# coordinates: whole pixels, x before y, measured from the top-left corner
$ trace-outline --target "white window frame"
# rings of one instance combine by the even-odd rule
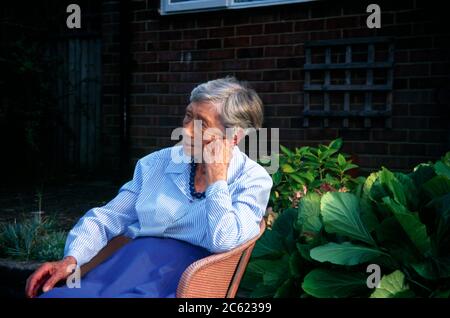
[[[219,10],[226,9],[238,9],[254,7],[260,7],[274,5],[279,5],[283,4],[307,2],[314,1],[318,0],[267,0],[243,2],[235,2],[235,0],[199,0],[174,3],[170,0],[160,0],[160,6],[159,11],[161,15],[179,14],[184,13],[207,11]]]

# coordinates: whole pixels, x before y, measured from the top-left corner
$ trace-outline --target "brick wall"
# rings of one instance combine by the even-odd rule
[[[345,141],[344,151],[355,155],[359,164],[367,171],[384,165],[393,169],[409,169],[419,162],[437,158],[449,149],[448,110],[449,105],[450,75],[449,53],[450,33],[441,7],[426,6],[429,1],[378,1],[382,11],[382,29],[367,29],[366,24],[366,1],[323,1],[248,9],[160,16],[157,11],[158,1],[131,1],[131,52],[132,62],[130,110],[130,165],[149,152],[175,144],[170,139],[171,130],[180,125],[190,91],[199,83],[230,74],[249,82],[261,96],[265,106],[265,127],[280,127],[280,143],[289,146],[315,145],[340,136]],[[388,129],[375,120],[372,128],[364,128],[362,119],[351,120],[349,128],[342,128],[340,121],[331,121],[329,127],[323,128],[320,121],[311,121],[310,127],[304,128],[302,124],[304,65],[304,41],[368,36],[393,36],[395,40],[394,95],[392,122],[392,128]],[[120,131],[119,94],[118,1],[103,1],[103,70],[104,74],[103,97],[104,111],[103,134],[104,160],[107,167],[117,167]]]

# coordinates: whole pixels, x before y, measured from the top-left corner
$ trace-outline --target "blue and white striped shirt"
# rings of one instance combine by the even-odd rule
[[[171,151],[184,156],[181,145],[151,153],[137,161],[133,178],[119,189],[117,196],[104,206],[90,209],[78,222],[68,235],[65,247],[65,256],[74,256],[80,266],[86,263],[93,257],[115,236],[124,234],[132,238],[140,236],[149,236],[168,237],[186,241],[192,244],[204,247],[213,253],[227,251],[256,236],[259,232],[259,224],[265,213],[273,181],[265,169],[249,158],[235,146],[229,167],[227,181],[223,180],[208,185],[205,199],[193,199],[190,194],[189,181],[190,164],[185,162],[177,163],[171,159]]]

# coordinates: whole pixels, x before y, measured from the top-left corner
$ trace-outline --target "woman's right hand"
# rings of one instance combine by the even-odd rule
[[[31,298],[36,297],[38,291],[42,287],[43,292],[46,292],[51,289],[60,281],[67,278],[73,271],[72,270],[77,263],[76,258],[69,256],[59,261],[53,262],[47,262],[40,266],[27,280],[25,291],[27,297]]]

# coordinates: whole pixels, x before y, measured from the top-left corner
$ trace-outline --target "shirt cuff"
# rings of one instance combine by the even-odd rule
[[[77,266],[81,266],[80,267],[86,263],[87,263],[87,259],[86,261],[83,257],[83,253],[81,251],[73,249],[70,250],[64,254],[64,258],[68,257],[66,256],[71,256],[75,258],[77,262]]]
[[[219,191],[224,190],[228,191],[228,185],[226,181],[224,180],[220,180],[213,183],[208,186],[205,192],[206,197],[208,197],[214,194]]]

